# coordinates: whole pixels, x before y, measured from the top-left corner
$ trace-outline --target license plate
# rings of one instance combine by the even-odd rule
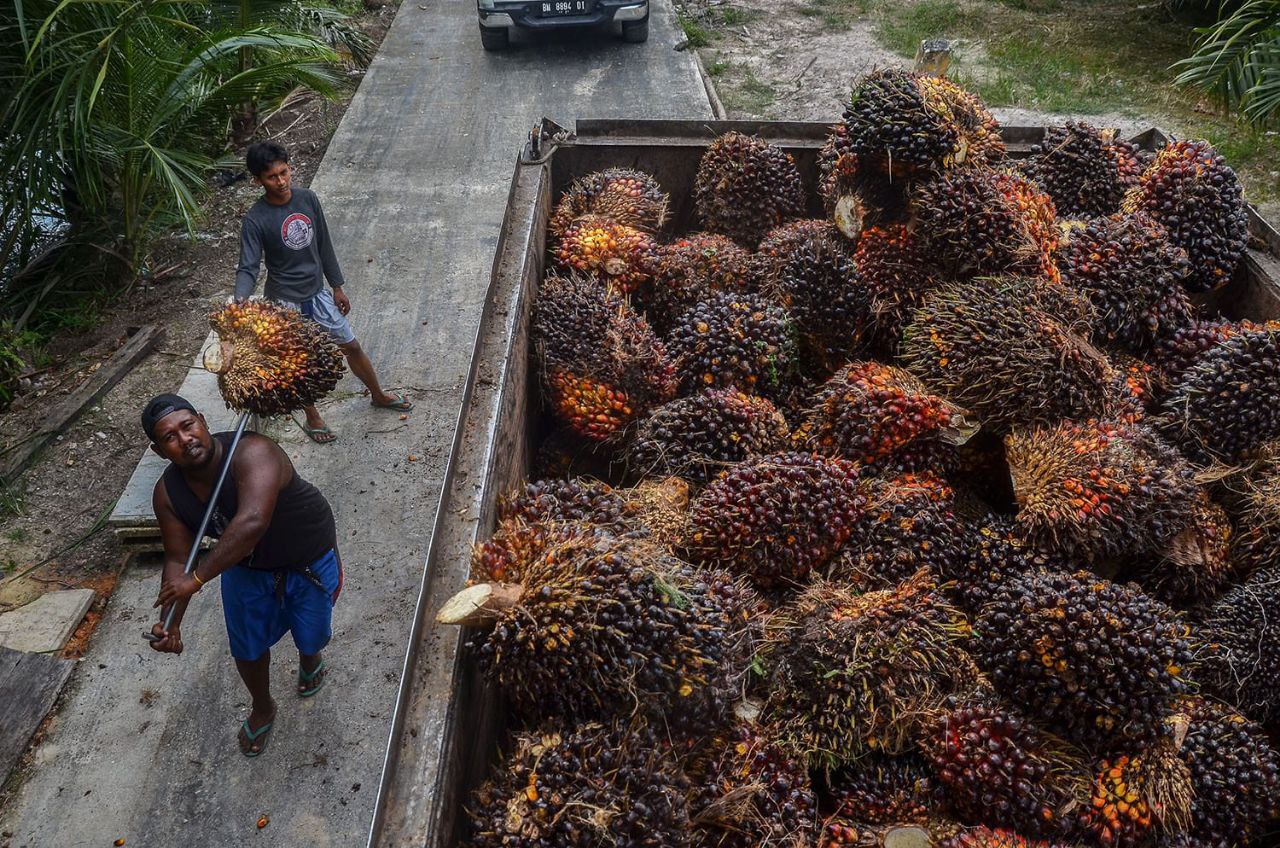
[[[545,17],[582,15],[587,14],[590,10],[591,0],[543,0],[540,4],[540,14]]]

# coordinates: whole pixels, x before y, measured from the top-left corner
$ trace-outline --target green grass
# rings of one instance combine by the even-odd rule
[[[730,6],[725,6],[720,8],[718,15],[720,24],[724,26],[738,26],[756,21],[761,17],[759,11],[748,9],[742,9]]]
[[[16,528],[6,533],[6,537],[11,541],[18,544],[24,543],[28,537],[27,531],[23,528]]]
[[[869,14],[880,42],[903,57],[914,57],[921,39],[946,38],[959,42],[950,75],[980,95],[990,106],[1012,106],[1049,112],[1091,114],[1115,112],[1136,117],[1153,116],[1174,134],[1206,138],[1217,146],[1244,178],[1250,198],[1256,202],[1276,199],[1280,192],[1269,172],[1280,169],[1280,136],[1270,135],[1231,117],[1206,111],[1204,94],[1174,84],[1170,66],[1190,53],[1194,24],[1167,14],[1160,4],[1131,0],[929,0],[875,0]]]
[[[872,7],[872,0],[812,0],[811,4],[807,4],[800,9],[802,15],[820,19],[823,25],[829,29],[846,29],[854,22],[865,15]]]
[[[776,103],[777,95],[773,88],[758,78],[749,68],[738,66],[729,66],[722,72],[721,77],[724,81],[721,85],[719,94],[727,110],[765,116],[768,120],[774,118],[769,113],[770,108]]]
[[[7,517],[22,514],[24,503],[24,493],[17,483],[0,483],[0,517]]]
[[[719,77],[726,73],[730,67],[727,62],[719,61],[713,61],[706,65],[707,74],[712,77]]]
[[[690,47],[699,48],[708,46],[712,39],[711,33],[703,26],[690,18],[680,15],[679,24]]]

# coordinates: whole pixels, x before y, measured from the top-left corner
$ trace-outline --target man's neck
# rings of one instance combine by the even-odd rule
[[[279,206],[287,205],[290,201],[292,197],[292,191],[291,189],[281,196],[272,195],[268,193],[264,194],[264,198],[269,204]]]

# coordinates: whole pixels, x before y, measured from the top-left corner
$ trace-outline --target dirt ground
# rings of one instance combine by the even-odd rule
[[[24,604],[46,591],[87,586],[99,592],[95,605],[65,649],[64,656],[82,656],[103,605],[127,556],[105,523],[147,443],[137,420],[143,403],[156,393],[177,390],[207,334],[207,314],[228,296],[237,262],[240,218],[262,191],[244,177],[214,189],[206,204],[204,219],[193,240],[180,232],[156,240],[147,265],[158,270],[153,280],[140,281],[129,295],[100,314],[92,330],[61,335],[49,344],[52,368],[33,377],[33,383],[0,418],[0,449],[24,437],[59,399],[73,390],[136,329],[151,323],[165,327],[166,335],[158,350],[142,361],[113,389],[47,446],[27,472],[0,495],[0,613]],[[265,122],[257,135],[282,142],[291,152],[296,183],[308,186],[350,99],[333,102],[300,92]],[[395,3],[368,10],[357,23],[379,45],[396,12]]]

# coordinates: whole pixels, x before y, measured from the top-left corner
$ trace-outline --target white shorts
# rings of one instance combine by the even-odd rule
[[[339,310],[334,300],[330,289],[325,287],[310,300],[302,303],[281,300],[277,302],[282,305],[301,312],[327,331],[337,344],[348,344],[355,340],[355,335],[348,320]]]

